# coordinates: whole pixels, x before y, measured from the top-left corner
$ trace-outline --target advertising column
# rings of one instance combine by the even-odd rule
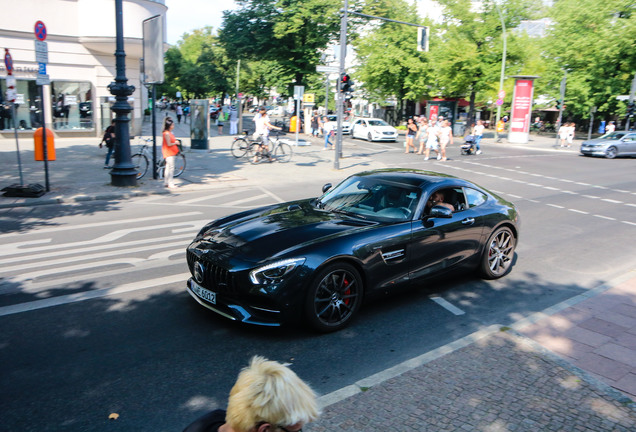
[[[529,138],[529,129],[531,121],[533,94],[533,83],[537,76],[513,76],[516,78],[513,97],[508,141],[512,143],[527,143]]]

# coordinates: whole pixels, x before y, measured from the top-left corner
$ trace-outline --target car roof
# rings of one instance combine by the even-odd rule
[[[442,185],[445,183],[451,183],[456,185],[475,186],[469,182],[454,176],[435,172],[415,169],[399,168],[389,168],[387,169],[381,169],[362,172],[354,175],[359,177],[366,176],[372,176],[377,178],[406,184],[412,186],[422,187],[426,184],[433,184]]]

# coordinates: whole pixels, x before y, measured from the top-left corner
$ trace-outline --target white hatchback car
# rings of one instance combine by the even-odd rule
[[[360,118],[355,121],[352,127],[351,134],[352,138],[356,138],[365,139],[369,141],[389,141],[393,142],[397,141],[398,134],[397,129],[390,125],[382,119],[376,118]]]

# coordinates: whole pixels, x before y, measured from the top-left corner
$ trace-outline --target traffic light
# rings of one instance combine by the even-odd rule
[[[429,27],[418,27],[418,31],[417,50],[418,51],[428,52],[429,50],[429,41],[428,43],[429,37]]]
[[[627,114],[629,117],[633,117],[635,113],[636,109],[636,103],[632,101],[633,102],[629,102],[627,109]]]
[[[556,103],[556,108],[557,110],[561,110],[563,106],[563,102],[560,100],[559,99]]]
[[[350,91],[351,85],[351,80],[349,75],[345,73],[343,75],[342,73],[340,84],[341,82],[340,88],[340,92],[342,93],[346,93]]]

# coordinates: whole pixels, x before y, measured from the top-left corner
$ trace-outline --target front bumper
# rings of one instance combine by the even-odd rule
[[[187,282],[186,288],[188,293],[201,305],[214,312],[228,319],[254,325],[267,326],[281,326],[283,321],[281,310],[269,309],[247,305],[218,293],[216,297],[216,302],[212,303],[206,299],[198,296],[193,290],[191,286],[193,281],[191,277]]]
[[[604,147],[581,146],[580,152],[585,155],[600,156],[605,156],[606,152],[606,148]]]

